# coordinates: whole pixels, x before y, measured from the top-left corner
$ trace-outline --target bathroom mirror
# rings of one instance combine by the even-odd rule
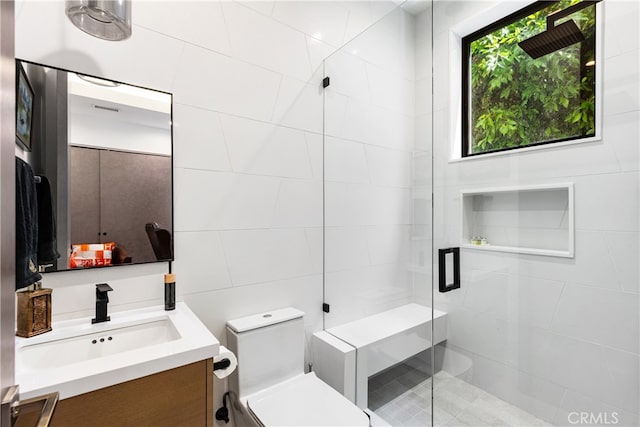
[[[34,93],[30,152],[16,144],[16,155],[31,165],[38,188],[48,181],[51,191],[51,202],[38,203],[39,224],[52,211],[56,225],[56,247],[60,257],[55,260],[38,260],[41,272],[65,271],[173,260],[172,157],[172,94],[86,75],[17,59]]]

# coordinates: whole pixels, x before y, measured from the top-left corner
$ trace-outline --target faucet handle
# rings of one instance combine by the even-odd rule
[[[113,291],[113,288],[109,285],[106,283],[102,283],[100,284],[96,284],[96,292],[105,293],[111,291]]]

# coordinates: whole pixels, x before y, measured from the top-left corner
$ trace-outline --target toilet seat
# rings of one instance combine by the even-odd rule
[[[283,426],[298,427],[334,426],[369,427],[369,418],[363,411],[338,392],[322,381],[313,373],[300,375],[282,383],[248,397],[246,405],[252,415],[262,426],[269,427]]]

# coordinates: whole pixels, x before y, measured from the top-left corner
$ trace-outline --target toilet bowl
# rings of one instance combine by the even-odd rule
[[[227,346],[237,355],[238,365],[236,370],[229,378],[229,388],[239,399],[241,409],[236,426],[262,426],[266,427],[287,426],[295,427],[316,426],[369,426],[369,418],[365,413],[337,391],[316,377],[315,372],[304,374],[304,313],[294,308],[287,308],[227,321]]]

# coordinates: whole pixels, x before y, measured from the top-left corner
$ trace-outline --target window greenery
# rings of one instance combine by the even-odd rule
[[[463,125],[463,156],[499,151],[587,137],[595,135],[595,5],[593,4],[558,21],[556,25],[572,18],[584,35],[586,40],[533,60],[517,43],[540,33],[546,29],[546,16],[580,2],[579,0],[564,0],[539,2],[470,35],[463,39],[463,109],[466,119]]]

